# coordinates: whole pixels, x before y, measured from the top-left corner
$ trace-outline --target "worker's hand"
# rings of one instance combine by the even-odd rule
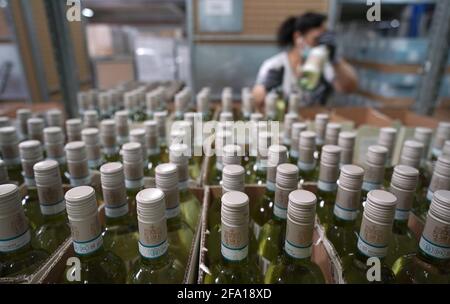
[[[281,68],[273,69],[269,70],[267,74],[266,78],[263,84],[266,90],[266,92],[270,92],[273,89],[277,87],[281,86],[283,81],[284,67],[279,67]]]
[[[329,51],[329,56],[330,60],[332,63],[336,63],[337,59],[336,48],[337,50],[336,36],[334,32],[330,31],[325,31],[318,39],[318,44],[327,46],[327,47]]]

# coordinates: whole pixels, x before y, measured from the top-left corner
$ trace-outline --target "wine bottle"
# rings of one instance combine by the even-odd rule
[[[187,96],[184,91],[180,91],[175,95],[174,102],[175,121],[179,121],[183,120],[185,109],[186,111],[187,103],[188,103]]]
[[[211,159],[210,164],[209,170],[208,185],[219,185],[222,178],[222,173],[223,165],[222,161],[223,149],[226,145],[233,143],[232,137],[232,133],[227,130],[221,130],[216,133],[215,140],[215,146],[214,144],[215,152],[215,156]]]
[[[105,249],[111,251],[122,259],[125,264],[128,274],[132,267],[139,257],[138,248],[137,244],[139,239],[137,229],[137,223],[130,211],[129,201],[134,200],[134,197],[127,198],[125,183],[124,168],[120,162],[103,164],[100,169],[103,200],[105,207],[105,228],[103,233],[103,237]]]
[[[258,144],[257,142],[258,149],[258,153],[255,168],[256,166],[256,178],[255,182],[260,185],[266,184],[267,168],[268,152],[269,148],[272,144],[272,137],[271,133],[267,131],[259,130],[258,135]]]
[[[51,109],[46,112],[46,117],[47,127],[57,127],[61,129],[61,131],[64,127],[64,120],[62,111],[58,109]],[[45,131],[44,133],[44,140],[45,138]]]
[[[417,243],[413,232],[408,227],[409,213],[413,205],[417,183],[419,176],[419,171],[414,167],[403,165],[396,165],[394,170],[389,191],[396,196],[397,202],[392,233],[389,243],[388,253],[386,259],[386,264],[392,267],[395,261],[401,256],[414,253],[417,246]]]
[[[159,165],[155,168],[156,176],[156,187],[164,192],[164,198],[166,206],[166,214],[168,239],[170,246],[170,250],[175,258],[185,267],[186,266],[191,248],[194,231],[187,223],[180,209],[178,185],[178,173],[176,165],[168,163]]]
[[[281,254],[285,239],[287,211],[290,193],[298,188],[298,169],[295,165],[284,163],[278,165],[276,169],[276,187],[271,219],[262,226],[258,239],[258,251],[257,249],[259,265],[264,276],[270,264],[275,263],[277,259]]]
[[[197,225],[201,211],[201,205],[198,199],[192,194],[188,188],[189,173],[188,172],[188,146],[184,144],[176,144],[170,146],[170,163],[177,165],[178,177],[178,187],[180,194],[180,204],[181,214],[193,231],[196,231]]]
[[[203,121],[207,121],[211,120],[211,112],[209,107],[210,101],[210,90],[206,88],[204,88],[197,94],[196,99],[197,113],[201,113]]]
[[[98,95],[98,103],[99,115],[100,121],[104,120],[112,118],[111,117],[111,113],[113,113],[112,98],[111,94],[108,90],[104,92],[100,92]]]
[[[449,157],[450,157],[450,140],[447,140],[444,145],[444,147],[442,151],[442,155]]]
[[[399,164],[409,166],[419,170],[419,176],[416,189],[417,195],[421,196],[426,187],[429,185],[425,174],[425,169],[421,165],[421,161],[423,153],[424,148],[423,144],[414,140],[406,140],[403,145],[400,157]]]
[[[388,151],[385,147],[377,145],[369,146],[366,156],[366,160],[364,166],[365,171],[362,188],[362,198],[364,203],[368,192],[372,190],[381,189],[383,186],[383,182],[385,175],[385,167],[386,159],[388,155]]]
[[[124,103],[125,109],[128,113],[128,118],[133,122],[141,122],[146,120],[146,116],[144,112],[140,109],[138,92],[135,89],[134,91],[130,91],[124,94]]]
[[[76,256],[79,260],[79,266],[76,270],[71,264],[67,265],[62,278],[62,282],[71,283],[95,284],[106,283],[124,284],[126,280],[126,270],[124,262],[116,255],[112,252],[105,249],[103,242],[102,231],[98,216],[96,197],[94,188],[87,186],[81,186],[70,189],[65,195],[66,205],[68,217],[70,224],[74,251]],[[79,271],[79,277],[74,271]]]
[[[26,190],[26,195],[22,199],[22,204],[25,215],[29,221],[30,228],[34,230],[41,224],[43,219],[39,209],[39,202],[34,173],[33,166],[37,163],[43,160],[43,155],[42,146],[40,142],[36,140],[28,140],[30,141],[25,141],[19,144],[19,148]]]
[[[381,146],[387,149],[387,153],[385,166],[384,177],[384,181],[383,183],[385,188],[389,187],[391,178],[393,173],[393,168],[392,159],[396,144],[397,130],[394,128],[387,127],[379,129],[380,131],[377,142],[377,145]]]
[[[324,113],[320,113],[315,115],[315,124],[314,129],[316,136],[316,149],[314,157],[317,159],[315,160],[320,160],[320,156],[322,149],[322,148],[325,143],[325,136],[327,124],[329,123],[330,118],[328,114]]]
[[[421,167],[425,169],[427,169],[426,171],[427,175],[429,172],[427,172],[428,168],[429,164],[428,162],[429,158],[428,157],[430,153],[430,148],[433,134],[433,130],[430,128],[420,127],[416,127],[414,131],[414,134],[413,139],[418,142],[422,143],[424,147],[421,160]],[[428,180],[432,177],[428,175],[427,176]]]
[[[146,100],[145,105],[146,103],[146,111],[147,119],[153,119],[154,112],[158,111],[161,96],[160,95],[160,91],[158,90],[154,90],[147,93],[145,98]]]
[[[389,241],[392,230],[397,198],[392,194],[383,190],[373,190],[368,193],[361,226],[356,248],[353,253],[347,255],[342,258],[343,273],[342,273],[344,281],[351,284],[383,283],[385,284],[394,283],[395,277],[390,267],[385,262],[385,258],[387,254]]]
[[[123,144],[129,142],[129,128],[130,130],[129,121],[129,115],[128,111],[124,110],[122,111],[117,111],[115,114],[116,133],[117,135],[117,142],[120,148]]]
[[[98,171],[103,163],[101,148],[100,141],[99,130],[96,128],[87,128],[82,131],[82,139],[85,144],[88,162],[89,169]]]
[[[254,260],[249,258],[249,198],[245,193],[234,191],[223,194],[221,201],[222,205],[221,210],[221,248],[222,258],[219,264],[211,264],[211,273],[205,277],[205,283],[210,284],[249,284],[262,283],[262,281],[257,264],[252,261]]]
[[[313,193],[303,190],[295,190],[289,194],[289,201],[288,205],[284,246],[284,252],[280,259],[278,259],[277,263],[270,266],[265,276],[264,282],[268,284],[297,284],[301,283],[314,284],[321,284],[325,283],[324,277],[318,265],[311,261],[313,232],[314,228],[315,212],[317,199]]]
[[[248,141],[249,145],[245,152],[246,156],[245,156],[243,161],[243,165],[246,171],[246,184],[252,184],[256,183],[256,165],[258,150],[257,146],[258,144],[259,122],[264,123],[262,122],[263,116],[261,113],[253,113],[250,115],[250,119],[249,126],[250,128]]]
[[[265,119],[268,121],[278,120],[276,118],[276,110],[277,98],[278,98],[276,93],[272,91],[267,94],[265,98]]]
[[[299,118],[297,113],[288,113],[285,115],[284,122],[283,141],[283,145],[289,150],[291,147],[291,140],[292,130],[293,124],[297,122]]]
[[[144,122],[145,134],[145,141],[146,141],[148,160],[147,158],[149,173],[149,177],[155,177],[155,168],[161,163],[160,154],[160,147],[158,141],[158,126],[156,122],[152,120]]]
[[[299,144],[299,157],[297,165],[299,168],[300,181],[302,185],[306,182],[312,182],[316,180],[317,176],[316,172],[317,160],[314,155],[316,150],[316,133],[311,131],[304,131],[300,133]]]
[[[326,232],[328,238],[333,245],[340,257],[342,257],[351,253],[355,253],[358,235],[358,228],[356,221],[360,209],[361,199],[361,189],[364,175],[364,171],[361,167],[354,165],[343,165],[341,169],[336,197],[336,200],[333,211],[334,216],[331,224]]]
[[[27,122],[28,136],[30,140],[36,140],[38,141],[42,144],[44,144],[44,136],[43,132],[45,125],[44,120],[41,118],[35,117],[37,118],[29,118]]]
[[[300,93],[292,93],[289,95],[288,108],[288,113],[294,113],[298,114],[299,109],[301,101],[301,97]]]
[[[92,108],[91,106],[92,102],[89,92],[78,92],[77,96],[77,100],[79,115],[82,117],[84,114],[84,112]]]
[[[136,203],[135,198],[138,192],[144,188],[144,177],[143,162],[142,147],[140,143],[127,143],[122,146],[122,154],[124,170],[126,191],[128,197],[132,198],[131,205],[132,212],[134,215],[136,208]]]
[[[59,127],[49,127],[44,129],[44,138],[45,148],[47,159],[54,160],[58,162],[60,173],[61,179],[64,184],[68,184],[70,182],[65,175],[67,171],[67,164],[64,151],[64,135],[62,129]]]
[[[146,133],[145,129],[141,128],[137,128],[130,131],[130,142],[140,143],[142,148],[143,163],[142,161],[143,167],[144,177],[151,177],[150,172],[148,158],[148,151],[146,143],[147,143],[146,138]]]
[[[265,194],[259,199],[257,199],[250,209],[251,220],[256,238],[258,238],[262,226],[272,218],[275,194],[275,189],[277,166],[284,163],[287,163],[287,149],[285,146],[277,145],[270,145],[268,152],[268,156],[266,173],[266,187]]]
[[[440,155],[438,159],[435,164],[433,173],[431,181],[426,193],[424,193],[422,197],[421,196],[417,205],[414,209],[415,213],[425,220],[429,207],[433,197],[434,192],[438,190],[450,190],[450,156]]]
[[[228,112],[228,113],[232,113],[232,119],[230,120],[234,120],[233,113],[233,92],[231,87],[226,87],[224,88],[223,88],[221,96],[221,113]]]
[[[16,117],[18,122],[17,127],[18,125],[19,138],[22,140],[27,140],[28,138],[27,120],[31,118],[32,114],[31,110],[26,108],[21,108],[23,109],[18,109],[16,112]]]
[[[0,149],[2,157],[7,169],[10,181],[19,185],[23,183],[24,180],[22,174],[22,170],[19,149],[19,140],[16,129],[13,127],[4,127],[0,129]]]
[[[339,133],[340,135],[341,129],[341,124],[335,123],[328,123],[326,127],[325,138],[325,144],[328,145],[338,145]]]
[[[396,277],[396,282],[401,284],[412,283],[420,284],[429,283],[437,284],[442,283],[450,284],[450,240],[448,232],[450,229],[450,191],[442,190],[434,191],[434,193],[422,235],[420,239],[418,248],[416,253],[403,256],[396,261],[393,267]]]
[[[317,200],[318,204],[317,209],[317,216],[320,223],[324,228],[326,232],[332,223],[334,206],[336,200],[337,182],[339,174],[340,151],[341,151],[340,147],[333,145],[325,145],[322,149],[320,162],[319,177],[317,187]]]
[[[243,117],[244,121],[249,121],[251,113],[253,113],[253,109],[254,101],[253,96],[251,91],[249,87],[244,87],[241,92],[242,106],[242,111],[241,116]]]
[[[5,164],[3,160],[0,160],[0,185],[8,183],[10,183],[9,180],[8,172]]]
[[[167,113],[168,112],[165,111],[161,112],[155,112],[154,115],[154,120],[157,122],[158,126],[159,137],[160,153],[160,157],[161,163],[164,163],[169,161],[169,152],[166,139],[166,130],[167,126],[166,125]]]
[[[432,161],[435,162],[442,153],[442,151],[445,141],[450,139],[450,123],[448,122],[440,122],[437,128],[434,141],[432,148]]]
[[[338,145],[341,149],[341,152],[340,167],[347,165],[353,164],[354,146],[355,146],[356,134],[355,132],[351,132],[345,131],[339,133],[338,144]]]
[[[289,159],[292,164],[296,165],[298,164],[299,154],[299,145],[300,133],[307,130],[307,125],[301,122],[297,122],[292,124],[292,126],[290,142]]]
[[[3,229],[0,229],[0,277],[24,275],[28,275],[35,271],[47,258],[48,254],[44,251],[36,249],[31,245],[31,235],[28,222],[20,203],[19,190],[17,186],[13,184],[0,185],[0,225]]]
[[[67,142],[80,141],[82,140],[81,134],[82,128],[82,121],[79,119],[70,119],[66,121]]]
[[[119,149],[117,144],[116,125],[114,119],[107,119],[101,121],[100,128],[100,141],[102,148],[102,157],[106,163],[111,162],[116,162],[120,161]]]
[[[83,129],[86,129],[93,128],[97,129],[99,125],[99,116],[97,111],[95,110],[86,110],[88,111],[84,111],[83,118]]]
[[[32,242],[33,246],[43,250],[51,254],[70,236],[70,229],[67,220],[66,209],[61,177],[59,170],[59,166],[57,162],[53,160],[47,160],[35,164],[33,168],[35,177],[39,201],[40,211],[42,215],[42,223],[36,228]]]
[[[202,138],[202,125],[202,117],[201,113],[189,112],[184,114],[184,119],[186,123],[186,127],[189,127],[190,135],[190,141],[191,155],[189,167],[190,175],[191,179],[195,180],[199,178],[201,173],[201,169],[203,160],[202,145],[203,145]]]
[[[168,232],[166,220],[166,206],[164,202],[164,194],[160,189],[150,188],[139,192],[136,198],[139,229],[139,244],[140,259],[135,264],[131,273],[128,278],[128,282],[134,284],[169,284],[182,283],[184,272],[184,268],[180,261],[172,257],[170,249],[172,245],[168,239]]]
[[[83,186],[91,185],[92,181],[91,173],[88,164],[87,154],[86,147],[85,143],[81,141],[69,142],[65,147],[65,152],[67,161],[70,184],[73,187]]]
[[[233,113],[231,112],[221,112],[219,116],[219,121],[222,122],[231,122],[235,121],[233,119]]]

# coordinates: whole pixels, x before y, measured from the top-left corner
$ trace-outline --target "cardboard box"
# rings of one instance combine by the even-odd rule
[[[374,109],[365,107],[338,107],[333,110],[333,114],[337,115],[346,119],[354,122],[356,127],[360,127],[362,125],[369,125],[377,127],[387,127],[392,126],[393,120],[384,114]]]
[[[426,127],[434,129],[438,126],[439,120],[432,117],[420,115],[406,109],[394,109],[382,108],[378,110],[393,120],[398,120],[403,126],[410,127]]]
[[[318,225],[316,223],[313,239],[313,247],[312,260],[319,265],[325,277],[327,283],[336,283],[340,282],[339,275],[343,271],[336,253],[329,242],[326,238]],[[207,230],[208,215],[210,204],[217,198],[221,196],[222,192],[222,188],[218,186],[205,187],[201,225],[202,223],[201,232],[200,249],[198,275],[197,284],[203,284],[205,276],[209,269],[206,244],[209,232]],[[264,186],[247,186],[245,191],[250,199],[250,206],[256,198],[260,197],[264,194],[265,188]],[[310,186],[305,185],[304,189],[308,190],[311,189]]]
[[[55,255],[55,257],[45,265],[44,269],[39,277],[35,277],[30,283],[45,284],[59,283],[62,276],[65,270],[67,259],[75,255],[74,254],[71,237],[64,242],[64,243]],[[199,214],[199,219],[192,243],[191,248],[183,281],[184,284],[191,284],[195,282],[196,278],[198,257],[199,249],[200,235],[201,219]],[[203,202],[204,192],[202,188],[192,188],[191,190],[194,195],[198,198],[200,202]],[[99,215],[101,223],[104,224],[104,205],[99,207]]]

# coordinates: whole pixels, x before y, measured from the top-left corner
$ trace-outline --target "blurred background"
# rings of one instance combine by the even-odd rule
[[[76,112],[76,92],[93,88],[105,90],[130,81],[151,82],[177,81],[189,85],[195,93],[205,86],[211,87],[213,99],[218,99],[223,88],[231,86],[238,100],[242,86],[253,86],[259,66],[265,59],[278,52],[275,36],[279,25],[289,16],[314,11],[328,14],[329,26],[338,33],[339,53],[357,69],[360,87],[354,94],[333,96],[333,106],[393,107],[403,109],[412,109],[422,114],[431,114],[449,117],[450,101],[449,17],[450,1],[428,0],[381,0],[381,22],[368,22],[366,14],[369,7],[365,1],[347,0],[138,0],[98,0],[68,1],[80,4],[81,21],[68,22],[67,17],[67,1],[40,0],[0,0],[0,110],[4,112],[14,104],[23,103],[44,106],[49,103],[58,103],[72,117]]]

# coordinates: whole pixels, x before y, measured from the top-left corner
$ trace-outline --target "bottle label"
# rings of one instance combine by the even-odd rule
[[[385,168],[384,166],[380,166],[366,165],[365,167],[364,182],[367,183],[365,182],[372,184],[378,184],[378,185],[382,183],[384,179],[384,172]]]
[[[441,175],[435,171],[433,173],[428,192],[433,192],[442,189],[450,189],[450,178]]]
[[[142,178],[140,178],[136,180],[125,179],[125,185],[127,189],[138,189],[143,187],[144,185],[144,179]]]
[[[290,157],[298,159],[299,155],[299,152],[297,150],[293,150],[291,149],[290,153]]]
[[[397,202],[395,214],[395,219],[398,220],[405,221],[403,220],[408,220],[409,216],[409,212],[411,209],[413,204],[415,191],[405,191],[398,188],[393,185],[391,185],[389,191],[397,197]]]
[[[140,161],[135,163],[124,162],[124,171],[125,179],[127,180],[134,181],[138,181],[142,179],[144,174],[143,173],[143,163],[144,162]]]
[[[2,240],[4,239],[0,239],[0,252],[4,253],[13,252],[17,250],[30,243],[31,239],[31,234],[28,228],[25,232],[15,237],[8,239]]]
[[[432,214],[428,213],[427,218],[422,236],[419,243],[419,247],[427,254],[436,258],[443,259],[450,259],[450,224],[437,220]]]
[[[315,167],[315,163],[314,162],[310,163],[307,163],[300,161],[299,160],[298,165],[299,169],[306,172],[312,171]]]
[[[275,216],[282,219],[286,219],[287,217],[287,210],[289,199],[289,194],[296,189],[286,189],[282,188],[277,185],[275,193],[274,204],[274,209],[273,211]]]
[[[318,182],[318,189],[319,189],[326,192],[331,192],[336,190],[337,188],[337,183],[335,182],[327,182],[320,180]]]
[[[334,166],[329,166],[321,162],[320,166],[319,177],[319,181],[325,182],[331,184],[336,184],[337,178],[338,180],[339,170],[338,165]]]
[[[80,186],[89,185],[91,184],[91,177],[89,174],[88,176],[81,178],[75,178],[71,176],[70,177],[70,184],[72,187],[76,187]]]
[[[355,220],[357,216],[357,212],[359,208],[361,196],[361,191],[352,191],[343,187],[340,185],[337,192],[335,205],[334,208],[334,213],[337,217],[348,221]]]
[[[64,147],[63,143],[59,143],[55,144],[47,144],[45,145],[45,149],[47,153],[47,157],[51,159],[55,159],[59,158],[64,157]]]
[[[307,149],[300,147],[299,148],[299,163],[309,164],[313,164],[315,163],[314,154],[314,150],[312,149]]]
[[[89,254],[97,250],[101,247],[103,243],[101,226],[98,217],[98,213],[96,212],[89,217],[87,217],[83,220],[74,220],[69,216],[71,231],[72,238],[75,252],[78,254],[83,255]]]
[[[20,154],[18,144],[20,143],[16,142],[18,143],[2,145],[1,146],[2,157],[5,162],[5,164],[15,164],[20,164]],[[11,162],[15,161],[14,162],[14,163]]]
[[[168,189],[170,190],[160,189],[164,192],[165,196],[166,210],[165,214],[168,219],[176,217],[180,214],[179,197],[178,187],[174,188],[176,189]]]
[[[152,259],[158,258],[166,253],[168,249],[167,234],[167,226],[165,217],[158,222],[154,223],[145,223],[138,218],[139,234],[139,251],[141,255],[145,258]]]
[[[100,158],[93,160],[88,160],[88,164],[89,168],[95,169],[96,168],[100,167],[102,164],[102,159]]]
[[[387,255],[389,239],[391,234],[391,225],[382,225],[382,224],[373,222],[365,216],[363,216],[360,232],[357,245],[358,248],[361,253],[369,257],[384,257]]]
[[[127,202],[122,205],[114,206],[105,206],[105,213],[106,217],[111,218],[117,218],[125,215],[128,214],[129,210],[129,207],[128,202]]]
[[[285,252],[290,256],[294,258],[301,259],[310,257],[312,253],[312,244],[314,224],[315,223],[305,224],[294,223],[288,215],[287,219],[286,238],[284,248]]]
[[[368,192],[374,190],[381,189],[381,185],[380,183],[376,183],[365,181],[363,181],[362,188],[364,190]]]
[[[76,179],[74,180],[81,179],[85,179],[90,176],[90,172],[88,164],[87,159],[79,162],[75,162],[68,160],[67,165],[68,165],[68,169],[71,179]]]
[[[240,261],[248,257],[248,233],[249,232],[248,225],[244,225],[236,227],[231,227],[222,222],[221,229],[221,248],[222,256],[226,259],[232,261]]]

